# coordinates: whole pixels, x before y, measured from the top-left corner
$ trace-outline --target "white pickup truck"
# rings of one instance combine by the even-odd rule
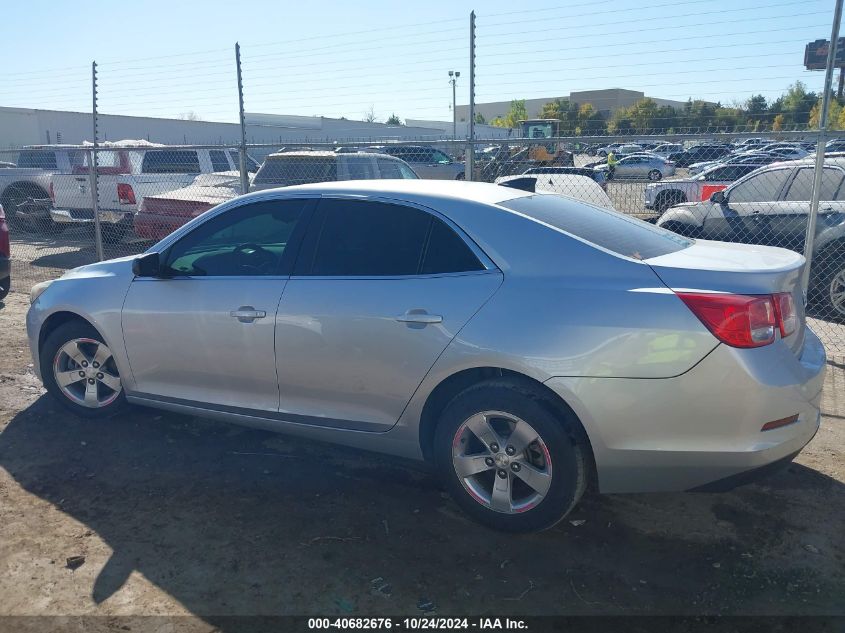
[[[8,223],[17,231],[28,232],[59,232],[65,225],[56,225],[50,218],[50,202],[49,189],[52,177],[56,174],[69,174],[84,161],[84,151],[74,147],[56,145],[52,146],[30,146],[22,148],[13,159],[14,165],[0,170],[0,203],[4,207]]]
[[[760,167],[758,164],[733,164],[715,166],[690,178],[682,179],[669,179],[656,183],[649,183],[645,189],[645,208],[661,214],[667,209],[676,205],[688,202],[697,202],[708,199],[714,192],[722,190],[735,181]]]
[[[106,150],[98,152],[98,205],[101,229],[107,241],[117,241],[132,227],[133,219],[145,197],[173,190],[190,184],[198,174],[233,171],[239,169],[238,150],[227,148],[207,149],[169,148],[165,146],[148,144],[130,146],[128,141],[108,145]],[[58,224],[93,224],[93,207],[90,186],[90,168],[87,161],[70,175],[55,175],[52,180],[51,196],[53,200],[52,219]]]

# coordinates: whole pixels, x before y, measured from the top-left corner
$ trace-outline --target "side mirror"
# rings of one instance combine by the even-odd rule
[[[158,277],[160,274],[161,263],[159,253],[154,252],[141,255],[134,259],[132,265],[132,270],[135,276],[142,277]]]
[[[727,198],[725,196],[724,191],[719,190],[713,193],[710,197],[710,201],[716,204],[724,204],[727,202]]]

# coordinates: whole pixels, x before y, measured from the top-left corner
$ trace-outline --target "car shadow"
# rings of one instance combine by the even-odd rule
[[[291,614],[422,614],[434,609],[439,614],[622,614],[787,613],[828,614],[842,611],[841,546],[834,534],[843,523],[843,484],[797,463],[766,482],[721,495],[689,494],[588,497],[561,525],[541,534],[515,536],[493,532],[466,520],[424,467],[405,461],[201,419],[137,408],[109,421],[80,420],[63,412],[45,395],[11,419],[0,435],[0,465],[21,487],[87,527],[111,549],[111,556],[89,556],[86,566],[99,568],[90,585],[90,598],[98,605],[119,597],[132,572],[138,572],[189,611],[223,630],[238,630],[227,616]],[[815,543],[815,555],[801,545]]]

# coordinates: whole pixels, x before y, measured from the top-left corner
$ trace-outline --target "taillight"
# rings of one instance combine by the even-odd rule
[[[707,293],[677,293],[687,306],[720,341],[731,346],[741,348],[753,348],[767,345],[774,342],[777,322],[773,297],[769,295],[762,296]]]
[[[54,186],[52,180],[49,184],[48,193],[49,191],[49,196],[53,204],[55,204],[55,199]]]
[[[10,240],[8,228],[5,217],[5,213],[1,204],[0,207],[0,254],[7,258],[10,257]]]
[[[134,192],[130,184],[123,183],[119,183],[117,186],[118,199],[120,204],[136,204],[136,200]]]
[[[777,320],[781,335],[784,338],[790,335],[796,331],[798,324],[798,318],[793,297],[791,293],[778,293],[773,296]]]

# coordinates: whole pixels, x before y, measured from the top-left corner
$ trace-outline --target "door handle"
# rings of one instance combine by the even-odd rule
[[[418,311],[412,310],[395,317],[396,321],[404,323],[427,324],[432,324],[441,323],[443,319],[442,315],[429,314],[423,311]]]
[[[251,306],[241,306],[236,310],[230,311],[230,317],[237,318],[239,322],[246,323],[250,323],[257,319],[266,318],[266,312],[262,310],[257,310]]]

